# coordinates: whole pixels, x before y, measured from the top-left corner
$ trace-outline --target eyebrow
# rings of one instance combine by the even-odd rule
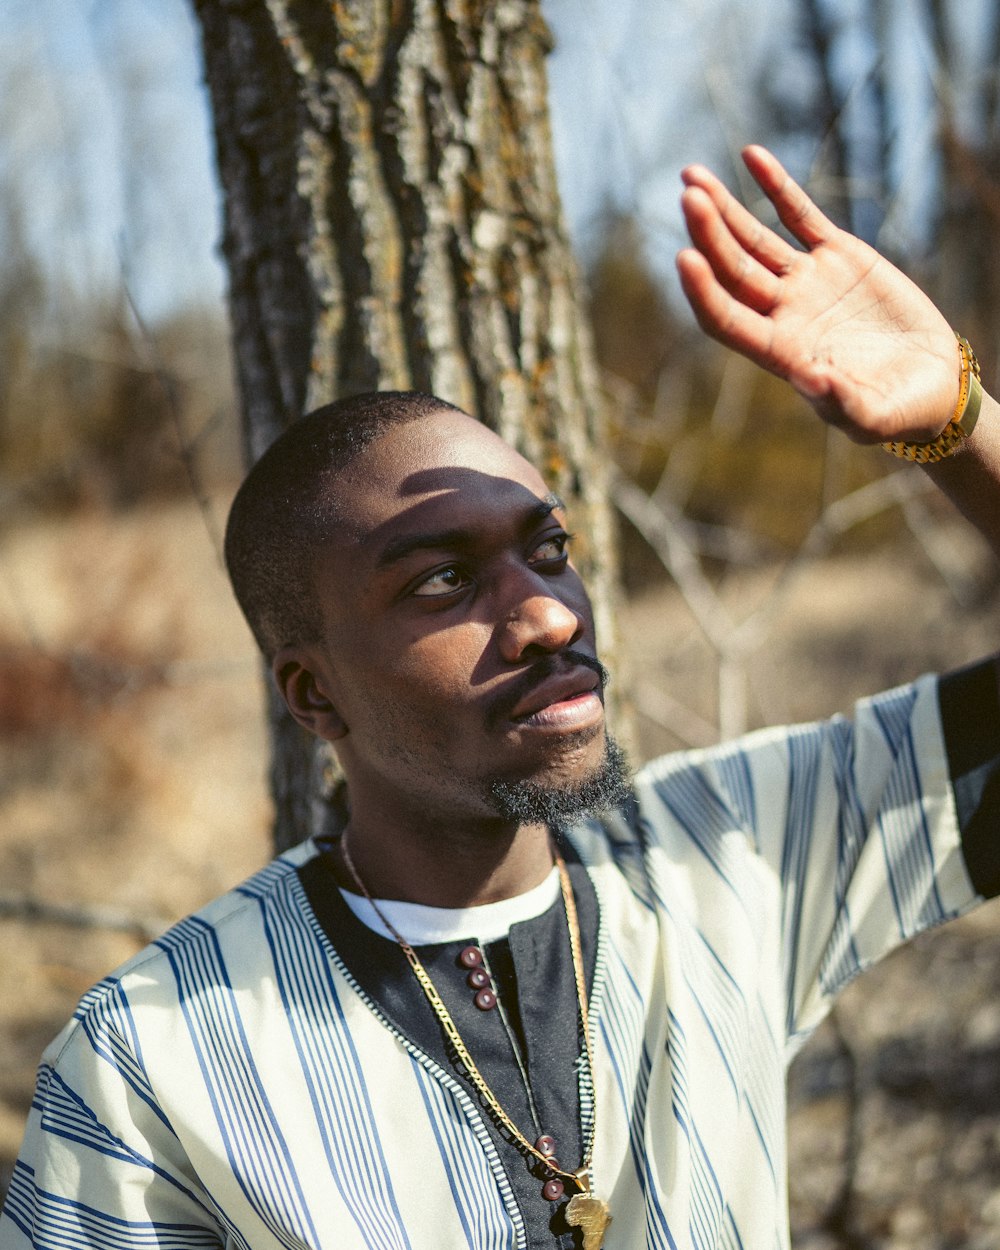
[[[381,569],[399,561],[414,551],[429,549],[456,548],[470,545],[474,536],[469,529],[456,527],[442,530],[420,532],[401,536],[386,543],[380,552],[376,561],[376,568]],[[524,512],[520,527],[526,531],[544,520],[557,510],[565,511],[565,503],[557,494],[549,493]]]

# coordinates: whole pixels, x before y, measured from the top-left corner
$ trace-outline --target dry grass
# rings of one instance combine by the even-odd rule
[[[185,501],[120,515],[92,511],[9,531],[0,545],[0,892],[7,899],[31,896],[44,904],[110,908],[153,924],[179,917],[250,873],[267,858],[269,810],[265,789],[265,742],[256,656],[196,508]],[[7,919],[0,923],[0,1158],[10,1160],[16,1151],[40,1050],[68,1017],[80,992],[137,949],[139,939],[127,934]]]

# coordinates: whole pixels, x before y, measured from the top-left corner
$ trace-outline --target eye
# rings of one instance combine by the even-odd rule
[[[529,564],[564,564],[568,558],[567,548],[572,536],[564,532],[547,536],[535,548],[529,557]]]
[[[411,592],[414,596],[427,597],[441,597],[455,592],[464,588],[468,584],[468,579],[458,566],[450,565],[436,570],[417,584]]]

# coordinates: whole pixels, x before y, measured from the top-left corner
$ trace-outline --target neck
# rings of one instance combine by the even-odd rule
[[[468,825],[461,830],[406,831],[368,823],[353,813],[343,836],[349,847],[351,858],[364,885],[373,897],[447,908],[470,907],[514,897],[539,885],[551,870],[553,859],[548,829],[541,825],[482,828]],[[354,892],[358,889],[338,850],[337,857],[339,884]]]

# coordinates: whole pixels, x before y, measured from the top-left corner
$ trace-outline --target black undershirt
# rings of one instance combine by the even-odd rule
[[[507,1023],[498,1008],[484,1012],[475,1007],[458,955],[465,946],[478,942],[475,933],[458,942],[415,948],[484,1079],[512,1121],[531,1143],[543,1132],[555,1139],[560,1167],[574,1172],[582,1163],[579,1080],[582,1037],[565,912],[560,898],[540,916],[511,926],[508,938],[482,947]],[[561,1218],[566,1199],[551,1203],[541,1195],[545,1179],[498,1122],[458,1063],[439,1023],[398,943],[377,934],[356,918],[342,898],[328,855],[319,855],[297,870],[315,915],[352,977],[389,1023],[442,1068],[457,1075],[481,1110],[524,1220],[528,1247],[573,1250],[576,1235]],[[597,942],[598,904],[590,878],[569,847],[563,847],[578,909],[587,988],[592,986]],[[538,1115],[537,1126],[510,1036],[516,1037]]]

